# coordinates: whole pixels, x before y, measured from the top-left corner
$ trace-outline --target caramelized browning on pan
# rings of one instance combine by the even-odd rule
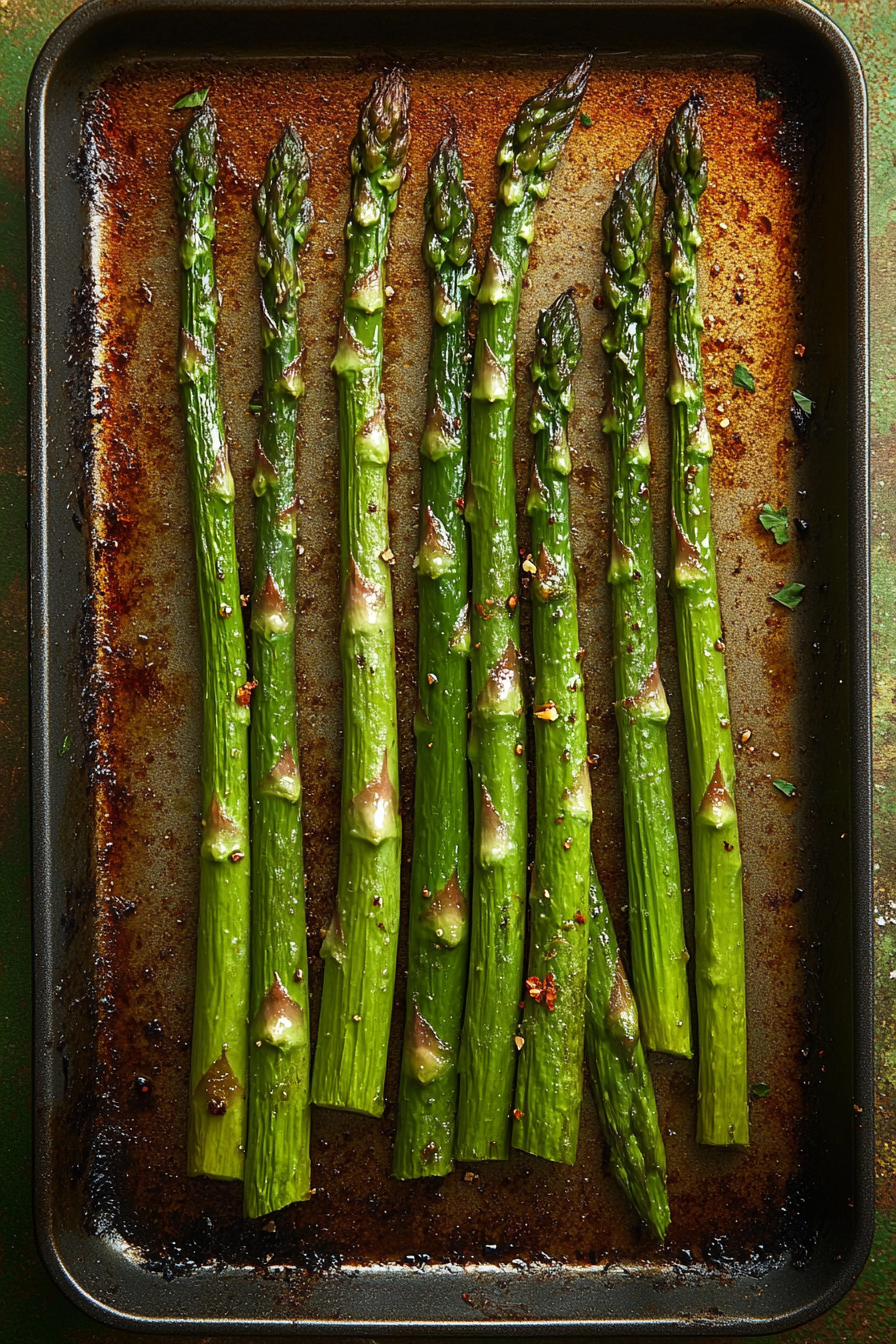
[[[294,119],[309,149],[317,226],[303,259],[307,397],[300,407],[298,659],[313,1004],[323,969],[317,954],[335,896],[341,736],[335,399],[330,372],[342,274],[348,150],[360,102],[379,66],[318,59],[284,65],[135,66],[111,77],[92,105],[85,132],[97,167],[89,259],[97,306],[88,525],[95,600],[90,702],[95,724],[92,770],[98,895],[95,970],[98,1072],[73,1084],[93,1096],[90,1180],[94,1219],[121,1232],[154,1263],[168,1267],[209,1259],[261,1265],[490,1258],[590,1263],[661,1256],[691,1263],[777,1254],[792,1236],[801,1181],[815,1170],[804,1126],[812,1108],[807,916],[817,881],[807,848],[823,749],[796,729],[811,720],[813,688],[808,650],[821,571],[811,537],[778,548],[756,520],[764,501],[812,521],[811,484],[789,416],[789,390],[811,366],[813,334],[802,319],[807,164],[801,122],[776,83],[752,67],[596,68],[583,107],[593,125],[576,127],[539,217],[531,270],[524,289],[518,356],[518,478],[522,495],[530,453],[528,367],[538,309],[573,285],[586,341],[569,440],[575,452],[573,506],[592,747],[596,859],[626,948],[622,818],[617,778],[607,584],[609,454],[599,426],[607,378],[601,336],[599,224],[617,171],[628,165],[693,87],[703,90],[711,182],[701,204],[707,406],[715,444],[715,519],[735,735],[745,872],[751,1082],[768,1083],[770,1094],[752,1104],[752,1147],[743,1154],[695,1146],[695,1064],[653,1056],[652,1067],[668,1159],[672,1227],[667,1251],[653,1252],[607,1172],[591,1096],[586,1096],[577,1166],[559,1168],[525,1155],[428,1181],[400,1184],[389,1175],[404,977],[400,967],[385,1117],[381,1121],[317,1110],[312,1121],[313,1198],[259,1227],[241,1223],[241,1189],[184,1176],[199,841],[199,686],[192,544],[175,364],[179,326],[175,219],[167,158],[186,114],[168,110],[188,90],[210,84],[220,132],[217,263],[221,294],[220,367],[235,478],[244,591],[250,583],[254,422],[248,406],[261,377],[252,192],[286,119]],[[479,220],[479,255],[488,236],[496,140],[522,99],[572,63],[515,57],[506,64],[408,60],[413,132],[409,176],[394,223],[386,323],[386,386],[392,444],[391,501],[405,858],[412,840],[416,505],[429,323],[428,289],[420,249],[426,162],[453,111]],[[648,358],[657,569],[667,578],[668,505],[663,278],[657,252]],[[689,884],[686,766],[670,606],[664,581],[659,588],[662,666],[673,715],[669,734],[685,883]],[[810,582],[802,608],[793,614],[767,600],[783,580]],[[737,361],[755,374],[754,396],[731,385]],[[798,784],[793,803],[771,788],[777,776]]]

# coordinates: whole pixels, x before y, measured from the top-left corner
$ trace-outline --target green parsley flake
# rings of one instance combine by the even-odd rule
[[[751,393],[755,393],[756,389],[755,379],[748,369],[742,364],[738,363],[735,367],[732,379],[734,386],[741,388]]]
[[[772,786],[788,798],[793,797],[796,791],[796,787],[793,783],[780,779],[775,779]]]
[[[775,601],[793,611],[800,604],[805,585],[800,583],[789,583],[776,592],[769,594],[770,599]]]
[[[814,412],[815,403],[799,390],[794,390],[792,394],[795,402],[806,415],[810,415]]]
[[[186,95],[173,105],[172,110],[183,110],[203,106],[207,99],[209,91],[209,86],[203,89],[194,91]]]
[[[771,1090],[770,1085],[764,1082],[757,1082],[750,1087],[751,1095],[756,1098],[760,1098],[768,1096]]]
[[[593,123],[592,118],[584,112],[580,114],[580,125],[585,128],[590,128]]]
[[[771,531],[777,544],[782,545],[789,541],[789,525],[788,510],[785,505],[779,510],[774,509],[767,503],[762,506],[759,515],[759,521],[766,530]]]

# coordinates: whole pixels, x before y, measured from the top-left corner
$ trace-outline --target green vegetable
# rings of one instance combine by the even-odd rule
[[[553,170],[578,114],[592,62],[586,59],[561,81],[526,101],[502,137],[497,155],[502,172],[489,249],[478,294],[479,312],[471,406],[471,467],[465,509],[472,540],[472,714],[469,753],[473,769],[474,859],[469,980],[461,1048],[456,1156],[464,1160],[508,1158],[516,1056],[515,1043],[523,969],[527,809],[524,707],[519,667],[518,563],[513,460],[516,331],[522,280],[527,267],[537,202],[548,194]]]
[[[587,113],[581,113],[579,118],[580,124],[583,128],[590,128],[593,124],[592,118]]]
[[[794,390],[792,395],[795,402],[806,415],[811,415],[815,407],[815,403],[798,390]]]
[[[570,522],[568,422],[573,403],[572,376],[583,350],[576,304],[570,290],[539,314],[532,368],[535,390],[530,427],[536,437],[532,484],[528,498],[536,572],[531,581],[535,679],[536,837],[529,898],[530,946],[512,1141],[515,1147],[557,1162],[575,1162],[581,1100],[587,938],[586,917],[590,863],[591,791]]]
[[[387,471],[389,446],[382,390],[383,314],[386,299],[385,264],[391,217],[397,204],[409,138],[407,87],[397,68],[376,82],[360,113],[358,132],[351,145],[351,206],[346,227],[347,260],[343,310],[333,368],[337,382],[340,458],[340,519],[343,610],[341,633],[344,734],[339,873],[336,907],[320,952],[326,962],[312,1086],[314,1104],[382,1115],[399,920],[401,825],[398,809],[398,765],[394,646],[389,544]]]
[[[771,1090],[770,1086],[764,1082],[757,1082],[751,1086],[750,1092],[753,1097],[758,1098],[762,1098],[768,1096]]]
[[[623,967],[607,906],[593,862],[590,867],[589,906],[589,952],[587,976],[585,1031],[586,1054],[596,1106],[609,1153],[611,1171],[642,1219],[648,1224],[658,1241],[663,1241],[671,1221],[666,1186],[666,1160],[653,1087],[640,1038],[637,1006]]]
[[[788,510],[785,505],[779,510],[775,510],[768,504],[763,504],[759,514],[759,521],[766,530],[771,531],[777,544],[782,545],[789,541],[789,525]]]
[[[650,453],[647,428],[644,338],[651,313],[649,266],[656,185],[656,152],[651,145],[622,176],[603,219],[604,294],[614,319],[602,338],[611,369],[611,408],[603,424],[612,446],[612,542],[608,576],[613,598],[613,653],[628,880],[633,969],[645,1048],[691,1057],[690,1018],[678,848],[666,734],[669,710],[659,670],[656,587],[650,503]]]
[[[796,791],[796,786],[788,781],[777,779],[773,781],[774,787],[788,798],[792,797]]]
[[[58,754],[60,758],[64,758],[70,753],[72,745],[72,739],[70,734],[66,733],[58,750]]]
[[[249,1114],[244,1196],[246,1216],[258,1217],[310,1196],[310,1034],[301,805],[302,794],[298,762],[295,657],[295,442],[298,398],[304,394],[297,304],[304,287],[296,260],[312,226],[313,212],[307,196],[310,169],[303,142],[289,127],[269,158],[254,207],[262,232],[256,261],[262,278],[261,300],[264,380],[263,409],[253,486],[257,498],[254,591],[251,619],[253,676],[256,682],[251,740],[253,828],[252,970]]]
[[[178,372],[181,389],[197,571],[203,714],[201,776],[202,828],[196,980],[192,1041],[187,1169],[189,1174],[239,1180],[243,1174],[245,1145],[249,990],[249,927],[250,905],[248,740],[249,709],[241,692],[246,680],[246,655],[234,530],[234,491],[219,393],[215,344],[218,305],[212,246],[215,235],[214,190],[217,179],[216,124],[212,106],[206,101],[192,115],[171,157],[180,226],[181,326]]]
[[[735,771],[711,515],[710,470],[712,444],[705,416],[700,338],[704,326],[699,300],[696,257],[701,241],[697,207],[708,178],[699,119],[701,99],[693,94],[675,114],[666,132],[661,159],[661,181],[668,200],[662,228],[662,256],[670,281],[668,330],[670,379],[667,394],[672,410],[672,589],[689,764],[691,796],[699,1055],[697,1141],[720,1146],[749,1142],[742,877],[742,866],[735,801]]]
[[[802,594],[805,589],[804,584],[794,582],[786,585],[776,592],[769,594],[770,599],[775,601],[791,610],[795,609],[802,600]]]
[[[208,97],[209,89],[208,87],[192,92],[186,95],[173,105],[171,111],[185,110],[203,106],[206,102]]]
[[[402,1180],[452,1171],[457,1100],[457,1060],[467,976],[470,877],[469,784],[466,750],[469,702],[468,539],[459,501],[463,497],[469,458],[469,316],[477,275],[472,240],[476,220],[465,190],[456,133],[443,137],[430,164],[423,254],[430,271],[433,316],[426,421],[421,444],[420,545],[417,556],[419,619],[417,745],[405,1035],[392,1172]]]
[[[748,369],[742,364],[738,363],[734,369],[732,381],[735,386],[755,394],[756,386],[755,379]]]

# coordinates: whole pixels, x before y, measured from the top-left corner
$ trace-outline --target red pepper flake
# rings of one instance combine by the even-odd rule
[[[233,864],[237,864],[242,861],[245,856],[243,852],[237,849],[230,854],[230,860]]]
[[[586,924],[586,917],[581,911],[577,911],[574,917],[577,924],[582,925]]]
[[[537,1003],[544,1004],[550,1012],[554,1011],[557,994],[556,983],[553,973],[548,972],[543,981],[537,976],[531,976],[525,982],[528,993]]]
[[[518,1121],[521,1121],[524,1117],[524,1112],[518,1108],[514,1108],[513,1113],[514,1118]]]
[[[511,612],[516,609],[518,603],[518,599],[516,595],[512,594],[507,600],[507,605]]]
[[[455,500],[455,506],[459,511],[463,512],[465,507],[465,498],[462,496]]]
[[[802,343],[798,343],[795,347],[794,354],[799,358],[804,358],[806,351],[806,347]]]
[[[483,604],[475,604],[475,609],[479,616],[484,620],[492,620],[492,613],[486,613],[483,608]]]
[[[250,704],[253,690],[257,687],[258,681],[254,679],[245,683],[237,689],[235,698],[237,703],[242,706],[247,706]]]

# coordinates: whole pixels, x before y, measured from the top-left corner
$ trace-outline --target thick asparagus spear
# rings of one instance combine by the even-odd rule
[[[700,98],[692,95],[675,114],[666,132],[660,167],[662,187],[668,198],[662,229],[662,256],[670,279],[668,333],[670,370],[668,392],[672,426],[672,590],[690,772],[695,914],[696,975],[699,1047],[698,1142],[724,1145],[749,1143],[747,1081],[742,867],[735,802],[735,772],[711,516],[710,467],[712,444],[705,417],[700,336],[704,326],[699,303],[696,253],[701,243],[697,204],[708,178],[699,119]]]
[[[508,1158],[510,1145],[510,1121],[516,1064],[514,1040],[522,980],[526,875],[526,776],[524,706],[518,666],[519,628],[513,449],[516,332],[523,275],[527,269],[536,205],[549,191],[551,175],[577,115],[590,69],[589,57],[562,80],[526,101],[501,138],[497,157],[502,173],[488,254],[478,295],[479,311],[471,411],[471,468],[465,508],[472,539],[472,719],[469,753],[473,769],[474,836],[470,968],[461,1050],[456,1155],[463,1160]]]
[[[575,1162],[581,1101],[585,985],[588,941],[586,923],[590,861],[591,796],[575,578],[570,534],[568,421],[573,402],[572,375],[583,350],[575,299],[568,291],[539,315],[532,369],[535,390],[530,429],[535,433],[535,458],[527,506],[532,519],[532,546],[536,569],[531,584],[535,670],[536,839],[530,890],[530,948],[513,1128],[513,1146],[555,1161]]]
[[[251,741],[253,822],[252,972],[249,1117],[244,1193],[246,1215],[255,1218],[309,1197],[310,1186],[310,1045],[300,781],[297,744],[294,615],[295,578],[295,441],[298,397],[304,394],[297,309],[304,286],[296,261],[314,219],[308,195],[309,164],[301,138],[289,127],[269,157],[255,207],[262,233],[256,261],[262,278],[261,300],[264,382],[262,418],[253,487],[258,498],[252,631],[253,675],[256,683]]]
[[[250,883],[248,848],[248,705],[245,693],[246,659],[233,519],[234,492],[218,386],[215,335],[218,311],[212,244],[215,236],[214,190],[217,179],[216,123],[208,101],[194,112],[172,156],[176,203],[181,226],[181,330],[178,372],[182,395],[196,558],[203,696],[201,784],[203,809],[196,981],[191,1062],[191,1097],[188,1144],[188,1172],[238,1180],[243,1176],[246,1114]]]
[[[590,916],[585,1028],[586,1051],[594,1096],[614,1175],[635,1209],[661,1242],[671,1222],[666,1185],[666,1161],[653,1088],[639,1036],[638,1010],[618,952],[614,929],[596,871],[592,861],[589,894]]]
[[[612,592],[616,702],[627,861],[633,972],[645,1048],[691,1057],[690,1020],[679,862],[666,734],[669,711],[659,670],[656,595],[649,488],[650,453],[646,419],[644,334],[652,313],[647,268],[652,247],[652,226],[656,186],[656,153],[651,145],[622,176],[603,219],[604,295],[614,317],[602,340],[610,360],[612,405],[603,425],[611,441],[613,463],[611,556],[608,577]]]
[[[343,310],[333,368],[337,380],[340,456],[340,522],[343,598],[341,645],[344,692],[344,745],[339,874],[336,907],[321,953],[326,963],[312,1087],[315,1104],[381,1115],[394,983],[398,928],[401,828],[399,816],[395,668],[389,544],[387,467],[389,444],[381,385],[386,254],[391,217],[396,207],[409,137],[407,86],[397,69],[377,80],[362,109],[350,153],[352,202],[346,227],[347,260]]]
[[[426,421],[422,439],[420,547],[417,556],[419,613],[418,710],[415,719],[417,750],[406,1019],[393,1171],[401,1180],[452,1171],[457,1100],[457,1058],[467,974],[470,858],[468,769],[466,747],[469,700],[468,542],[459,502],[463,497],[469,454],[469,314],[477,275],[472,243],[476,220],[463,184],[463,167],[454,132],[443,137],[430,164],[423,254],[430,271],[433,317]]]

